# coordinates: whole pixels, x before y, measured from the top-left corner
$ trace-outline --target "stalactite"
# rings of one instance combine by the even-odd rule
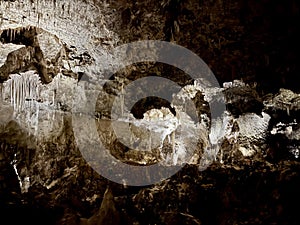
[[[14,80],[16,86],[15,93],[15,97],[14,102],[15,100],[15,105],[17,112],[19,109],[20,97],[19,93],[20,85],[19,86],[20,82],[19,83],[20,79],[15,79],[17,80]]]
[[[29,73],[25,73],[21,75],[17,74],[14,74],[10,75],[10,80],[6,81],[10,84],[8,86],[10,89],[11,105],[13,105],[15,111],[19,112],[24,110],[26,101],[29,101],[29,105],[31,109],[32,107],[32,101],[37,100],[38,96],[38,87],[40,80],[39,81],[39,76],[30,72]]]
[[[11,32],[12,34],[10,27],[8,30],[9,41],[11,42],[12,40],[12,36]]]
[[[11,36],[12,35],[11,41],[15,40],[15,29],[11,29],[11,34],[12,32]]]
[[[36,104],[36,115],[35,119],[36,123],[35,122],[34,136],[37,136],[38,134],[39,119],[39,113],[40,111],[39,104]]]
[[[125,102],[124,97],[124,85],[122,82],[121,89],[121,99],[120,97],[121,101],[121,115],[123,118],[124,112],[124,100]]]
[[[37,23],[37,27],[39,27],[40,21],[40,13],[38,11],[37,16],[38,16]]]
[[[4,100],[5,98],[3,90],[3,85],[4,84],[0,83],[0,102]]]
[[[14,77],[12,79],[13,86],[12,84],[13,90],[12,88],[13,100],[13,104],[15,110],[16,108],[16,90],[15,92],[16,87],[16,83]]]
[[[10,94],[11,100],[10,101],[12,105],[13,102],[13,82],[14,81],[10,80]]]

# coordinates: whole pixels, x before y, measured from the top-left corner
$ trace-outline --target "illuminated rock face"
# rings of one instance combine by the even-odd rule
[[[263,223],[271,224],[280,221],[293,223],[297,215],[290,206],[298,192],[299,150],[299,87],[289,80],[298,70],[294,60],[298,53],[288,48],[280,48],[287,42],[294,43],[293,38],[284,36],[284,32],[272,30],[276,24],[282,30],[284,26],[265,19],[264,14],[278,8],[269,1],[257,6],[257,12],[244,1],[218,1],[214,4],[204,1],[143,1],[135,2],[113,1],[26,0],[22,1],[0,1],[0,204],[15,205],[22,204],[29,208],[41,207],[52,213],[48,224],[144,224],[146,219],[152,224],[246,224],[245,217],[249,224],[260,224],[253,215],[262,215]],[[77,107],[88,102],[90,107],[85,109],[80,116],[86,117],[96,124],[98,135],[114,157],[123,162],[137,166],[151,165],[163,160],[165,166],[180,166],[187,163],[186,167],[175,176],[151,187],[129,188],[125,184],[118,186],[100,176],[83,159],[74,136],[72,117]],[[192,80],[185,74],[167,65],[144,63],[127,67],[107,80],[103,78],[106,72],[100,65],[121,63],[110,59],[110,51],[119,44],[146,39],[173,41],[191,50],[203,58],[210,66],[220,82],[227,81],[219,88],[208,89],[201,86],[201,80]],[[130,109],[120,100],[122,118],[111,118],[111,110],[117,95],[132,81],[149,75],[164,76],[181,85],[182,89],[174,93],[175,101],[168,103],[160,99],[149,98]],[[215,99],[218,93],[224,94],[227,110],[212,122],[208,102],[221,100]],[[287,12],[277,12],[281,15],[288,13],[297,21],[299,14],[287,3]],[[38,218],[31,224],[45,224],[46,213],[45,218]],[[294,24],[288,24],[289,32],[295,33]],[[186,113],[192,110],[192,102],[196,109],[194,114]],[[91,128],[81,124],[82,132]],[[264,33],[260,24],[266,24]],[[99,61],[107,56],[107,62]],[[212,211],[217,215],[210,217]],[[253,197],[255,190],[259,194]],[[143,87],[134,94],[139,94]],[[21,213],[13,208],[14,213]],[[129,123],[130,130],[125,129]],[[106,188],[107,183],[112,190]],[[276,18],[271,12],[270,17]],[[83,142],[86,137],[80,137]]]

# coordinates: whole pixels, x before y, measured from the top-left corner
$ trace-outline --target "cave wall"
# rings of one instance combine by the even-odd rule
[[[26,61],[25,65],[4,73],[0,85],[1,94],[0,105],[0,188],[1,208],[12,224],[18,224],[18,218],[32,224],[84,224],[93,225],[100,214],[107,220],[102,224],[210,224],[299,224],[298,212],[290,203],[297,203],[299,184],[299,93],[299,87],[294,80],[299,72],[298,57],[298,37],[299,3],[295,0],[282,2],[269,0],[248,2],[244,0],[195,1],[191,0],[115,1],[81,0],[71,1],[42,0],[2,1],[0,5],[1,51],[4,57],[0,61],[9,69],[14,68],[16,61],[23,63],[18,57],[27,56],[20,48],[32,48],[36,34],[30,35],[29,40],[23,32],[27,28],[41,31],[45,38],[35,43],[42,52],[43,57],[32,57],[35,63],[45,63],[52,81],[46,82],[33,82],[39,93],[26,99],[20,91],[12,98],[10,91],[14,92],[12,81],[24,86],[25,81],[42,79],[43,73]],[[206,171],[199,171],[197,162],[186,167],[179,173],[161,183],[147,187],[130,187],[110,182],[93,170],[83,158],[74,139],[72,116],[72,106],[89,100],[89,93],[84,93],[85,86],[95,92],[93,83],[106,82],[96,105],[96,112],[88,115],[93,121],[98,121],[98,131],[112,148],[111,152],[120,157],[135,157],[136,164],[141,161],[134,152],[115,141],[115,136],[111,134],[108,114],[114,98],[124,84],[148,75],[164,76],[175,81],[182,86],[193,87],[193,81],[180,71],[173,69],[168,66],[146,63],[126,68],[108,80],[101,80],[104,72],[99,66],[99,56],[106,56],[116,46],[138,40],[168,40],[190,49],[203,59],[213,71],[222,87],[223,82],[241,78],[245,83],[238,81],[226,84],[228,88],[219,88],[225,94],[229,113],[228,119],[236,122],[221,145],[223,151],[207,159],[214,162]],[[155,104],[142,101],[133,114],[140,118],[145,111],[141,110],[142,106],[157,107],[171,105],[153,100]],[[209,113],[202,95],[199,91],[195,100],[200,114]],[[200,143],[197,154],[202,154],[204,143]],[[81,129],[88,132],[90,128],[83,125]],[[19,73],[14,76],[9,78],[9,73]],[[72,98],[76,90],[78,99]],[[113,220],[114,215],[122,220]],[[234,134],[241,135],[237,139]]]
[[[2,29],[17,24],[38,26],[58,36],[66,42],[80,49],[91,49],[96,45],[100,45],[104,48],[122,43],[127,43],[138,40],[161,40],[172,41],[191,50],[201,57],[210,67],[220,82],[243,78],[247,82],[256,82],[262,90],[276,92],[280,87],[289,88],[298,92],[298,85],[294,82],[299,72],[298,60],[299,54],[297,50],[299,46],[298,37],[299,22],[299,3],[295,0],[282,2],[269,0],[248,2],[244,0],[195,1],[191,0],[140,1],[136,2],[126,1],[78,1],[70,3],[69,1],[52,1],[48,0],[32,1],[0,1],[1,6],[7,9],[1,15],[1,23]],[[73,36],[70,40],[69,35]]]
[[[299,24],[299,1],[273,1],[269,0],[259,1],[251,1],[239,0],[199,1],[187,0],[181,1],[171,0],[169,1],[142,1],[134,2],[112,1],[113,6],[119,13],[109,27],[116,32],[124,43],[138,40],[149,39],[172,41],[193,51],[205,61],[210,67],[219,81],[221,83],[235,79],[242,79],[247,82],[256,82],[261,90],[275,92],[282,86],[299,92],[299,88],[295,81],[299,72],[299,54],[297,50],[299,46],[298,36]]]

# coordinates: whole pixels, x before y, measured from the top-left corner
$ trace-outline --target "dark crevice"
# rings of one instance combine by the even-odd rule
[[[40,29],[37,28],[32,26],[27,26],[29,27],[23,27],[12,29],[11,28],[3,30],[2,31],[0,38],[0,41],[3,43],[11,43],[19,45],[32,46],[34,46],[35,41],[35,37],[39,32]]]
[[[132,108],[130,112],[133,114],[136,119],[143,119],[143,114],[148,111],[152,109],[160,109],[163,107],[167,108],[171,111],[173,115],[176,115],[176,112],[174,108],[172,107],[171,106],[170,102],[164,99],[157,97],[153,96],[149,96],[151,97],[148,97],[141,99],[137,102],[135,104]]]

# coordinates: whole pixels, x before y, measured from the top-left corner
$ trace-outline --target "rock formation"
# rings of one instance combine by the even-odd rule
[[[298,211],[299,173],[300,130],[299,123],[300,102],[299,87],[294,79],[299,72],[297,61],[299,54],[295,49],[299,44],[297,36],[299,15],[299,3],[292,1],[280,3],[268,0],[251,4],[244,0],[232,1],[180,1],[176,0],[127,2],[123,1],[77,0],[73,1],[39,0],[7,1],[0,0],[0,200],[1,220],[16,224],[100,225],[116,224],[167,224],[299,224]],[[206,79],[194,79],[181,70],[159,62],[142,62],[127,66],[112,74],[107,68],[118,68],[122,63],[112,52],[115,47],[138,40],[156,40],[169,41],[187,48],[202,58],[213,71],[220,85],[209,88],[205,85]],[[166,167],[184,167],[174,175],[152,185],[136,187],[128,185],[125,178],[122,184],[111,182],[95,170],[97,163],[93,149],[88,149],[84,156],[79,144],[92,143],[100,139],[108,153],[119,161],[137,167],[159,164]],[[172,89],[164,90],[165,86],[158,82],[152,84],[142,79],[150,76],[167,79],[179,85]],[[172,101],[154,96],[138,99],[152,88],[172,96]],[[127,92],[127,99],[138,100],[132,107],[125,97],[126,87],[138,80],[142,82],[131,92]],[[225,110],[213,116],[210,107],[225,102]],[[106,161],[107,170],[117,174],[119,168],[111,161]],[[133,174],[138,179],[148,179],[138,174]]]

